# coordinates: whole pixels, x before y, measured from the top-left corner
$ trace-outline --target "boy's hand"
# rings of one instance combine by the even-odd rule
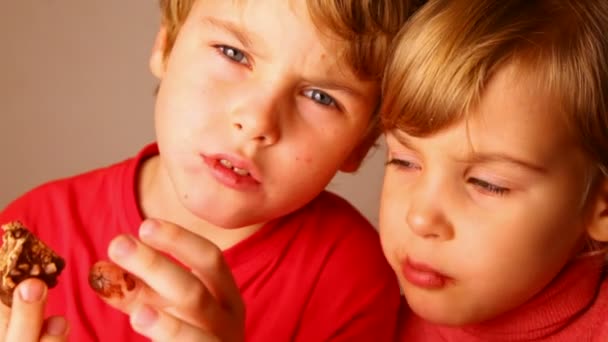
[[[171,223],[155,220],[148,220],[143,223],[140,229],[140,241],[130,236],[124,235],[117,237],[109,245],[109,255],[113,262],[139,279],[127,276],[128,282],[117,295],[101,296],[105,301],[116,308],[130,315],[132,327],[139,333],[155,341],[244,341],[244,306],[237,286],[219,248],[207,240]],[[187,268],[179,265],[160,252],[170,254]]]
[[[14,291],[13,298],[12,309],[0,303],[0,341],[5,342],[56,342],[67,341],[68,324],[64,317],[55,316],[44,320],[44,310],[47,298],[48,288],[40,279],[27,279],[19,284]]]

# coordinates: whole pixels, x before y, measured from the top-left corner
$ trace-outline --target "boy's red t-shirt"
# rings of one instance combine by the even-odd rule
[[[250,237],[224,252],[239,286],[247,308],[246,341],[388,341],[393,339],[400,297],[396,278],[384,258],[376,231],[357,211],[344,200],[328,192],[323,192],[304,208],[268,224]],[[29,192],[9,205],[0,215],[0,223],[19,219],[66,260],[66,268],[60,277],[58,286],[49,292],[47,313],[66,315],[71,325],[70,341],[145,341],[132,330],[127,316],[102,302],[89,287],[87,279],[90,266],[100,259],[107,259],[107,246],[111,239],[122,232],[136,235],[142,219],[136,197],[136,183],[138,168],[142,161],[158,153],[157,145],[150,145],[133,158],[117,164],[74,177],[48,183]]]

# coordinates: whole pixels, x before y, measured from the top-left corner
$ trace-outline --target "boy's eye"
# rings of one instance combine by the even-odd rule
[[[498,186],[483,180],[474,178],[470,178],[468,182],[481,189],[484,191],[501,196],[505,195],[509,193],[510,189]]]
[[[314,101],[322,105],[327,106],[335,106],[335,101],[331,96],[326,93],[319,90],[313,89],[309,90],[305,90],[304,95],[310,98]]]
[[[223,55],[224,55],[233,61],[242,64],[246,64],[249,62],[248,61],[244,53],[240,50],[229,46],[223,45],[219,45],[218,48]]]
[[[414,163],[406,160],[392,158],[385,163],[387,166],[392,165],[399,167],[397,168],[414,169],[419,169],[420,167]]]

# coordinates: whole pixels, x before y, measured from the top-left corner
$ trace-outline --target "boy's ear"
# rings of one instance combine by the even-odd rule
[[[351,152],[349,156],[344,162],[340,168],[340,171],[348,173],[352,173],[357,171],[370,150],[375,144],[375,140],[370,138],[363,141]]]
[[[352,173],[358,170],[363,160],[367,154],[367,148],[365,151],[361,148],[357,147],[349,156],[345,161],[340,168],[340,171],[348,173]]]
[[[161,80],[164,73],[165,67],[165,49],[167,42],[167,32],[165,26],[162,24],[156,36],[153,47],[149,62],[149,66],[152,73],[155,76]]]
[[[608,242],[608,176],[601,176],[597,192],[591,207],[591,216],[589,225],[587,231],[591,238],[597,241],[604,242]]]
[[[381,134],[380,125],[380,120],[378,116],[374,116],[372,120],[369,125],[368,130],[364,135],[361,141],[353,150],[345,161],[340,168],[340,171],[348,173],[352,173],[358,170],[361,164],[367,155],[369,151],[372,147],[376,146],[376,142]]]

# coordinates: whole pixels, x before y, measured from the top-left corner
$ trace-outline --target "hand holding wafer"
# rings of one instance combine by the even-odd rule
[[[107,303],[129,315],[133,328],[141,334],[156,341],[244,341],[244,307],[238,290],[229,268],[224,261],[222,252],[210,242],[176,225],[164,221],[150,220],[143,223],[140,232],[140,240],[124,234],[116,238],[110,243],[109,252],[112,262],[103,261],[93,265],[88,282]],[[178,260],[180,265],[170,258],[167,254]]]
[[[65,266],[64,260],[34,235],[20,222],[15,221],[1,225],[4,232],[2,248],[0,250],[0,298],[3,304],[0,304],[0,341],[7,342],[54,342],[67,341],[68,323],[63,317],[55,316],[44,319],[44,311],[49,289],[57,284],[57,278]]]

